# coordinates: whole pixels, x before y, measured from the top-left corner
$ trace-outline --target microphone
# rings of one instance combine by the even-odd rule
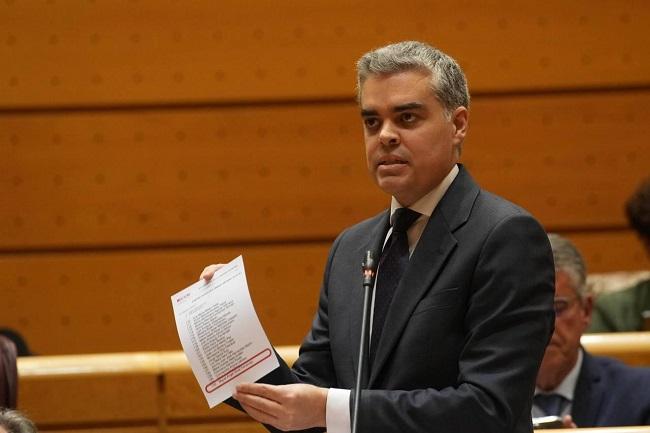
[[[365,375],[365,366],[368,349],[369,333],[369,319],[371,306],[372,294],[374,290],[374,282],[376,273],[377,265],[372,251],[368,250],[365,254],[362,264],[364,297],[362,315],[357,374],[354,391],[354,400],[351,424],[351,432],[356,433],[357,431],[359,404],[362,382]]]
[[[377,266],[374,259],[372,251],[368,250],[365,255],[364,259],[362,263],[362,267],[364,279],[363,280],[363,287],[373,287],[376,271]]]

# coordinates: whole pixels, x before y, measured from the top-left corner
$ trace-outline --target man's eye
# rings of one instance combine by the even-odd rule
[[[557,312],[559,312],[563,311],[567,309],[567,303],[563,301],[555,301],[554,303],[554,307]]]
[[[364,123],[365,127],[371,129],[377,126],[378,124],[378,120],[375,118],[364,118]]]
[[[415,121],[416,120],[416,116],[412,113],[404,112],[406,113],[401,113],[400,118],[401,121],[405,123],[411,123]]]

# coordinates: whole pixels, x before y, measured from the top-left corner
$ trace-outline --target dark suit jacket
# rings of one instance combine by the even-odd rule
[[[554,265],[546,233],[529,214],[511,203],[480,189],[462,166],[458,175],[434,211],[413,253],[390,306],[374,363],[360,401],[359,432],[420,432],[429,431],[473,433],[532,432],[530,412],[536,374],[553,327]],[[360,265],[366,249],[380,251],[389,223],[389,211],[384,212],[346,230],[334,242],[326,266],[317,313],[291,373],[281,367],[264,380],[275,384],[295,380],[325,387],[353,389],[357,364],[363,291]]]
[[[584,358],[574,393],[574,398],[572,410],[572,417],[578,427],[602,427],[619,426],[650,425],[650,368],[636,368],[627,366],[616,360],[605,357],[592,356],[584,351]]]

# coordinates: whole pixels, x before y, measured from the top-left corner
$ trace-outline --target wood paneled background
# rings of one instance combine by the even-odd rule
[[[592,272],[647,269],[648,260],[627,224],[621,207],[640,180],[650,174],[650,58],[650,4],[644,0],[518,2],[510,0],[439,2],[415,0],[399,7],[390,1],[313,1],[37,0],[3,0],[0,7],[0,323],[20,330],[38,354],[179,349],[169,296],[197,279],[204,265],[244,255],[252,295],[264,326],[275,344],[298,344],[309,326],[329,245],[340,230],[381,210],[389,201],[372,184],[365,171],[361,127],[354,99],[354,61],[370,48],[405,39],[425,40],[454,56],[466,70],[473,99],[469,134],[462,159],[483,186],[529,209],[548,229],[566,234],[582,248]]]

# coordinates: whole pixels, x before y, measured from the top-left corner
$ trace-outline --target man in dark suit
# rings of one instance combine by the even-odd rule
[[[540,225],[524,210],[481,189],[459,162],[462,144],[467,133],[469,98],[465,77],[457,63],[447,55],[421,42],[403,42],[366,53],[358,62],[358,93],[364,132],[368,171],[380,188],[392,197],[390,209],[343,232],[334,242],[328,259],[316,315],[292,371],[283,364],[260,382],[288,385],[241,384],[234,397],[254,419],[286,431],[326,426],[329,433],[350,431],[351,390],[354,386],[363,296],[360,264],[366,250],[381,252],[372,315],[369,373],[360,397],[359,432],[531,432],[530,408],[535,376],[552,329],[553,265],[548,240]],[[201,277],[210,278],[217,265],[207,267]]]
[[[613,359],[590,355],[580,346],[580,338],[590,322],[593,304],[592,296],[587,292],[585,267],[583,259],[576,247],[567,239],[555,234],[549,234],[556,268],[556,285],[555,306],[556,314],[555,331],[545,353],[538,375],[532,417],[551,415],[563,416],[566,427],[595,427],[645,425],[650,425],[650,369],[629,367]]]

